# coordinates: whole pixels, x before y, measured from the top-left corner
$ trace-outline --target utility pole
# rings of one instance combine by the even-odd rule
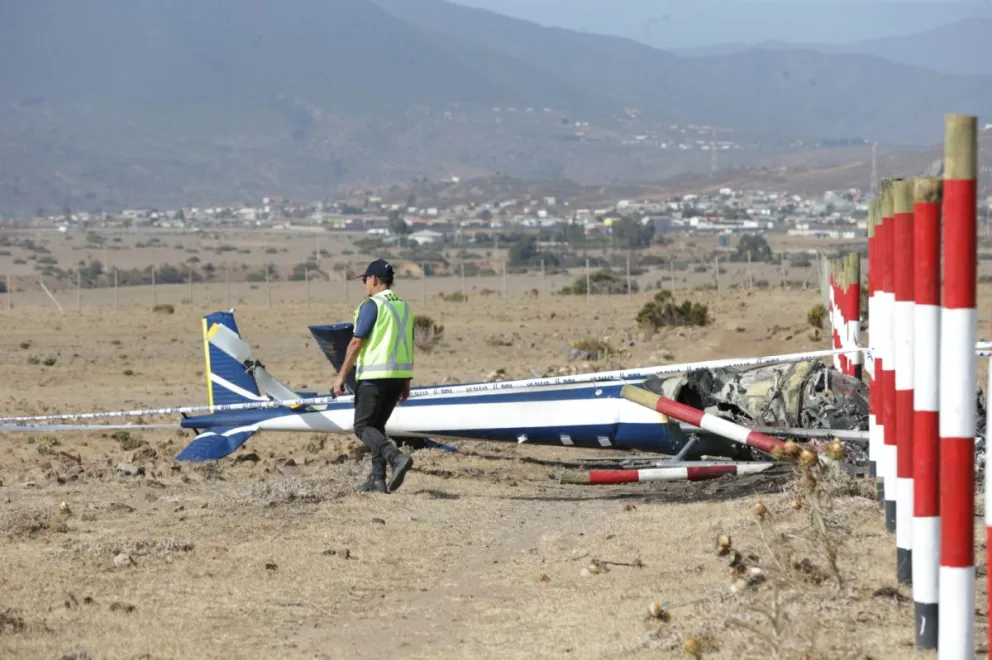
[[[870,195],[873,197],[877,197],[879,193],[879,183],[877,165],[877,149],[878,143],[874,142],[872,146],[872,160],[870,177],[869,188]]]
[[[711,132],[712,133],[711,150],[711,175],[715,175],[718,170],[718,158],[716,138],[716,130],[714,127]]]

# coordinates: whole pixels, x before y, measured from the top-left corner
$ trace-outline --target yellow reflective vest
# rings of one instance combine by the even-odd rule
[[[413,325],[410,306],[390,290],[386,289],[362,301],[354,313],[353,323],[357,323],[359,311],[367,299],[373,301],[377,308],[377,319],[370,335],[363,345],[356,362],[356,380],[413,378]]]

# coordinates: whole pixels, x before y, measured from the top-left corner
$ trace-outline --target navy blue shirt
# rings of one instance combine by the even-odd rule
[[[367,339],[370,335],[375,325],[377,319],[378,309],[376,303],[371,300],[367,300],[360,306],[358,317],[355,324],[353,335],[358,338]]]

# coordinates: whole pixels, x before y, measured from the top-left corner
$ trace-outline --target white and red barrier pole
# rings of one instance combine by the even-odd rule
[[[977,117],[949,114],[945,121],[945,170],[943,186],[943,225],[944,265],[940,338],[939,428],[940,432],[940,505],[941,529],[939,587],[939,657],[943,660],[973,660],[975,652],[974,494],[976,408],[975,404],[977,316],[976,308],[977,265]]]
[[[861,312],[861,253],[853,253],[848,255],[847,271],[848,275],[848,315],[846,325],[848,340],[848,346],[861,346],[860,316]],[[850,375],[860,380],[862,376],[864,357],[863,353],[858,352],[848,356]]]
[[[837,275],[837,261],[831,259],[828,263],[829,269],[829,309],[828,316],[831,328],[831,342],[834,349],[840,349],[842,345],[842,333],[844,325],[844,321],[840,304],[840,299]],[[836,353],[833,358],[833,367],[837,370],[842,370],[845,363],[844,357]]]
[[[878,252],[881,212],[880,199],[872,199],[869,204],[869,214],[867,226],[868,238],[868,302],[870,327],[869,336],[869,343],[873,358],[866,361],[869,380],[869,445],[870,475],[876,480],[876,496],[879,503],[884,502],[883,471],[883,428],[880,424],[880,408],[879,399],[881,394],[878,377],[878,341],[881,334],[879,330],[881,312],[878,303],[878,295],[880,280]]]
[[[876,231],[876,239],[879,243],[878,255],[881,278],[879,329],[879,361],[876,367],[878,376],[876,381],[880,391],[878,412],[881,416],[880,425],[883,429],[883,456],[882,473],[884,484],[884,501],[886,529],[891,532],[896,532],[897,488],[897,449],[894,414],[895,409],[893,332],[894,328],[894,274],[893,270],[894,226],[894,212],[891,179],[884,179],[882,185],[881,212],[882,216],[881,229]]]
[[[895,180],[892,185],[893,205],[893,276],[895,299],[893,316],[895,408],[893,435],[897,443],[897,516],[896,533],[897,555],[897,579],[901,583],[910,585],[912,581],[913,474],[914,310],[914,197],[913,181]]]
[[[940,273],[941,179],[920,178],[914,182],[914,329],[913,452],[913,549],[912,578],[915,615],[916,645],[919,650],[936,650],[938,641],[938,576],[940,560],[939,466],[940,452],[939,412],[940,300]]]
[[[700,481],[713,479],[728,475],[745,475],[763,472],[775,465],[769,461],[762,463],[747,463],[716,465],[684,466],[672,466],[638,469],[598,469],[583,471],[565,471],[560,478],[561,483],[590,485],[635,483],[659,481]]]
[[[992,574],[988,570],[988,558],[992,550],[992,477],[989,466],[989,452],[992,445],[992,406],[988,405],[988,399],[992,394],[992,364],[987,364],[986,407],[985,459],[983,484],[984,492],[984,512],[986,555],[986,586],[987,592],[986,605],[987,615],[990,619],[988,623],[987,642],[988,648],[992,650]]]
[[[769,454],[784,450],[786,444],[777,439],[732,422],[633,385],[625,385],[621,390],[621,397],[638,404],[656,411],[679,421],[691,424],[699,428],[738,443],[753,447]]]

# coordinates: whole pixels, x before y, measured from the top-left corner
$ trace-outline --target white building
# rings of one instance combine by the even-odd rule
[[[409,235],[408,239],[415,242],[419,245],[434,245],[444,243],[444,236],[442,233],[430,230],[420,230]]]

